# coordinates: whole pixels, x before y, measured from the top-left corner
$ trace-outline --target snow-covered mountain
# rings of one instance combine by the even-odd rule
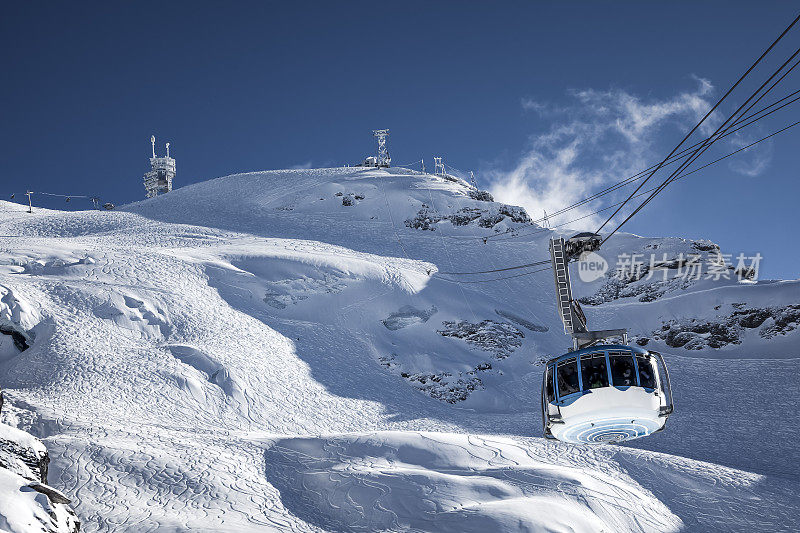
[[[218,178],[112,211],[58,212],[0,202],[0,323],[0,384],[8,397],[1,419],[41,438],[51,453],[50,484],[70,497],[86,531],[188,530],[214,531],[415,529],[420,530],[639,530],[800,528],[798,428],[776,413],[794,412],[789,388],[797,385],[800,281],[660,280],[660,273],[684,267],[680,258],[697,253],[704,265],[713,264],[719,250],[706,241],[615,236],[601,252],[612,264],[620,254],[657,254],[665,259],[652,270],[576,285],[592,328],[628,327],[634,342],[659,349],[670,363],[677,408],[666,431],[625,446],[573,446],[541,439],[540,398],[542,359],[565,352],[569,344],[555,311],[552,273],[526,270],[464,275],[547,259],[550,231],[536,227],[522,209],[500,204],[461,181],[399,169],[340,168],[249,173]]]

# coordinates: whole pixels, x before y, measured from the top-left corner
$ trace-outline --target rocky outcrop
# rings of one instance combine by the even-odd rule
[[[452,404],[467,400],[472,392],[485,389],[480,375],[487,372],[495,372],[490,361],[482,361],[468,370],[461,371],[421,372],[409,372],[395,353],[377,358],[381,366],[407,380],[411,385],[435,399]],[[442,321],[443,328],[436,332],[442,336],[462,340],[471,346],[488,353],[497,360],[505,359],[521,346],[524,332],[511,323],[486,320],[476,323],[461,321]],[[434,307],[427,310],[420,310],[407,305],[383,321],[384,326],[391,330],[401,329],[417,323],[425,322],[438,310]],[[547,331],[547,328],[533,324],[511,314],[508,320],[524,321],[524,326],[533,331]],[[505,316],[510,314],[497,311],[498,315]]]
[[[511,355],[515,349],[521,346],[524,333],[512,324],[490,320],[484,320],[478,323],[471,323],[467,321],[447,321],[443,322],[444,329],[436,331],[442,336],[463,339],[469,344],[482,350],[490,352],[498,359],[503,359]]]
[[[635,339],[639,345],[647,345],[651,339],[663,341],[668,347],[692,350],[700,350],[708,348],[718,349],[728,345],[736,345],[741,344],[744,331],[758,329],[759,336],[767,340],[779,335],[784,335],[800,327],[800,304],[781,307],[759,308],[746,308],[744,304],[734,304],[734,310],[728,317],[720,317],[716,320],[700,320],[696,319],[672,320],[663,324],[661,330],[653,332],[651,337],[641,336]]]
[[[493,196],[487,191],[479,190],[475,189],[471,189],[468,193],[470,197],[475,200],[489,202],[494,202]]]
[[[337,192],[334,196],[342,198],[342,206],[353,206],[357,204],[357,201],[364,200],[365,198],[364,194],[350,192],[350,193],[345,194],[341,192]]]
[[[704,252],[720,252],[720,247],[716,244],[709,240],[705,239],[698,240],[692,241],[692,247],[697,250]]]
[[[738,270],[732,265],[720,261],[720,248],[709,241],[692,241],[694,252],[680,254],[668,259],[639,264],[634,268],[627,268],[624,272],[613,269],[605,273],[605,281],[595,294],[577,299],[581,304],[593,306],[624,298],[635,298],[641,302],[651,302],[671,292],[688,289],[698,281],[716,275],[725,279],[752,279],[754,275],[752,269]]]
[[[19,298],[10,288],[0,285],[0,334],[10,337],[16,350],[23,351],[27,349],[33,344],[34,336],[32,329],[40,320],[37,312],[27,301]],[[31,262],[23,264],[23,268]]]
[[[11,469],[16,465],[15,472],[29,479],[47,482],[48,467],[50,459],[46,449],[31,436],[9,426],[5,426],[0,429],[0,467]],[[18,466],[19,461],[25,468]]]
[[[10,324],[0,324],[0,334],[2,334],[10,336],[14,345],[20,352],[27,350],[30,346],[30,340],[32,335],[17,328]]]
[[[402,307],[397,311],[390,314],[386,319],[382,320],[383,325],[388,329],[393,331],[401,329],[417,323],[424,323],[437,312],[437,308],[433,306],[429,309],[423,309],[421,310],[408,305]]]
[[[499,213],[490,213],[480,217],[478,223],[479,226],[485,228],[491,228],[502,221],[506,217]]]
[[[0,423],[0,530],[18,533],[38,532],[53,533],[77,533],[80,529],[80,523],[74,512],[68,505],[72,502],[67,496],[47,484],[49,456],[43,443],[31,435],[13,427]]]
[[[406,226],[415,229],[435,231],[437,222],[448,221],[455,226],[466,226],[476,221],[478,226],[491,229],[501,222],[506,221],[519,224],[528,224],[532,222],[524,208],[502,204],[495,204],[488,208],[470,207],[463,207],[452,213],[440,213],[424,204],[414,217],[408,219],[404,222]],[[483,201],[492,202],[487,199]],[[490,199],[492,197],[486,193]]]
[[[484,361],[468,371],[427,373],[423,372],[413,373],[404,371],[398,362],[396,354],[379,357],[380,364],[385,368],[399,375],[420,391],[440,401],[452,404],[465,401],[474,390],[484,390],[483,382],[477,374],[492,370],[492,364]]]
[[[510,218],[513,222],[522,223],[528,223],[532,222],[530,217],[524,208],[520,207],[502,204],[499,208],[499,213]]]

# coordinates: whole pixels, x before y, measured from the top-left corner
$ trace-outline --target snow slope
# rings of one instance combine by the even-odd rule
[[[18,204],[0,203],[0,317],[31,341],[24,352],[5,342],[0,353],[0,382],[12,407],[3,417],[43,439],[52,457],[50,483],[70,496],[86,531],[198,530],[202,531],[321,530],[388,528],[442,529],[662,531],[682,528],[733,530],[800,528],[798,430],[762,413],[794,411],[791,396],[779,393],[798,381],[797,330],[789,326],[767,339],[758,329],[735,326],[738,344],[696,349],[711,334],[688,332],[693,344],[672,347],[654,334],[672,321],[676,330],[691,319],[724,322],[743,309],[782,308],[800,303],[800,282],[701,281],[680,287],[654,285],[637,293],[646,280],[631,283],[631,294],[584,307],[594,328],[625,326],[669,357],[678,407],[667,431],[628,446],[579,447],[539,440],[541,360],[566,351],[567,341],[555,312],[551,275],[548,271],[486,283],[454,283],[496,278],[498,274],[463,276],[446,273],[485,270],[546,259],[548,231],[483,243],[484,236],[536,231],[518,210],[484,200],[465,184],[409,171],[343,168],[252,173],[218,178],[110,212],[64,212],[37,210],[30,216]],[[694,250],[692,241],[621,236],[609,241],[608,256],[659,247],[670,253]],[[587,298],[606,293],[603,279],[580,289]]]

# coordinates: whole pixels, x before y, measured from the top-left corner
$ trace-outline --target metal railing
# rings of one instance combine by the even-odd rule
[[[659,352],[649,351],[651,355],[655,356],[660,364],[661,369],[663,369],[663,379],[661,382],[661,387],[666,397],[666,404],[659,407],[659,416],[667,417],[674,412],[674,404],[669,373],[664,358]]]

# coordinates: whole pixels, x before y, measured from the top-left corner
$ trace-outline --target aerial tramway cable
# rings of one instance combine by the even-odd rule
[[[733,134],[742,129],[799,100],[800,96],[796,97],[783,105],[766,113],[762,116],[753,118],[780,103],[800,93],[799,89],[748,116],[739,118],[727,128],[718,136],[718,140]],[[637,173],[579,201],[548,215],[548,219],[560,215],[588,202],[603,196],[628,184],[637,181],[645,174],[658,165],[654,165]],[[669,165],[681,159],[690,155],[689,153],[692,149],[696,148],[706,140],[704,139],[674,155],[665,165]],[[532,221],[536,223],[544,221],[543,217]],[[735,128],[733,127],[742,124],[741,126]],[[792,67],[793,69],[800,61]]]
[[[684,137],[661,163],[659,163],[656,167],[618,208],[598,229],[595,233],[597,233],[611,221],[622,208],[649,180],[683,144],[707,119],[764,58],[800,19],[799,14],[790,24],[756,60],[747,70],[728,90],[691,130]]]
[[[538,266],[549,263],[551,261],[548,259],[544,260],[522,265],[503,268],[480,271],[458,272],[437,272],[438,274],[455,275],[462,275],[481,274],[499,272],[531,267]]]
[[[800,88],[751,114],[738,118],[720,133],[717,140],[727,137],[747,127],[800,100]],[[561,215],[589,202],[604,196],[628,184],[639,180],[645,174],[658,165],[653,165],[600,191],[548,215],[549,219]],[[510,229],[494,235],[482,236],[446,236],[451,239],[461,240],[498,240],[503,241],[541,232],[539,230],[532,232],[514,233]],[[676,154],[664,166],[672,164],[685,157],[689,157],[691,151],[709,138],[700,141]],[[785,77],[788,73],[800,63],[800,58],[781,78]],[[542,222],[544,218],[532,220],[535,224]],[[773,88],[781,80],[777,80],[767,92]],[[583,216],[571,221],[580,220],[587,217]],[[593,213],[604,212],[608,208]],[[613,206],[621,205],[618,201]],[[559,227],[565,224],[559,224],[554,227]],[[780,107],[774,107],[784,102]]]
[[[493,282],[511,279],[525,276],[540,272],[552,270],[550,266],[547,267],[535,270],[514,275],[488,279],[484,280],[456,280],[444,278],[438,278],[444,281],[459,284],[469,284],[484,283]],[[549,264],[550,260],[547,261]]]
[[[668,185],[674,181],[677,175],[690,165],[718,140],[713,138],[710,142],[704,142],[684,163],[662,182],[650,196],[646,199],[631,213],[608,235],[602,240],[601,245],[617,232],[620,228],[639,212]],[[748,99],[727,119],[718,127],[716,132],[711,137],[724,128],[726,124],[744,108],[774,77],[800,53],[800,47],[755,91],[754,91]],[[602,224],[596,233],[598,233],[624,205],[624,202],[608,220]],[[631,195],[625,203],[633,197]],[[634,192],[638,192],[641,186]],[[799,15],[795,22],[800,19]]]
[[[675,178],[673,181],[685,178],[706,168],[782,133],[794,127],[800,125],[800,121],[796,121],[778,130],[747,145],[716,159],[688,172],[683,173]],[[550,263],[550,259],[544,260],[514,267],[509,267],[484,271],[460,272],[437,272],[437,275],[443,274],[452,275],[467,275],[497,272],[531,267],[540,265]],[[536,231],[525,234],[526,236],[551,231],[551,229],[564,226],[569,224],[609,210],[621,204],[622,201],[599,210],[566,222],[555,225],[550,228],[542,228]],[[444,279],[451,282],[458,283],[479,283],[495,281],[514,278],[542,271],[548,269],[541,269],[521,274],[506,277],[487,279],[489,280],[473,280],[467,281]],[[656,190],[659,187],[655,187],[639,193],[636,197],[641,197]],[[513,237],[509,237],[501,240],[509,240]],[[519,235],[514,238],[522,236],[523,235]]]
[[[715,141],[729,136],[800,100],[800,89],[794,91],[751,114],[746,115],[760,100],[770,92],[796,67],[800,64],[800,58],[777,80],[735,120],[728,126],[705,139],[701,140],[673,155],[664,166],[672,164],[683,158],[691,157],[690,151],[711,140]],[[549,214],[548,219],[568,212],[589,202],[604,196],[628,184],[639,180],[644,175],[659,165],[655,164],[633,175],[587,197]],[[495,235],[481,236],[443,236],[459,240],[508,240],[542,232],[540,230],[532,232],[516,233],[506,237],[512,231],[508,230]],[[451,165],[447,164],[449,168],[461,173],[466,172]],[[581,216],[566,223],[569,223],[586,218],[587,216]],[[591,213],[595,214],[609,210],[605,208]],[[533,219],[534,223],[542,222],[545,218]],[[609,207],[615,207],[622,204],[618,202]],[[562,223],[553,227],[567,225]],[[728,155],[742,151],[738,150]],[[648,193],[654,189],[648,189]],[[634,197],[642,196],[638,194]]]
[[[554,225],[548,228],[541,228],[531,232],[525,232],[519,233],[505,237],[499,236],[492,241],[507,241],[519,238],[538,234],[554,228],[562,227],[589,217],[606,211],[621,204],[621,201],[598,210],[582,216]],[[705,164],[700,167],[689,172],[683,173],[672,181],[676,181],[734,155],[800,124],[800,120],[791,124],[736,150]],[[653,187],[637,194],[635,198],[643,196],[657,189],[657,187]]]

